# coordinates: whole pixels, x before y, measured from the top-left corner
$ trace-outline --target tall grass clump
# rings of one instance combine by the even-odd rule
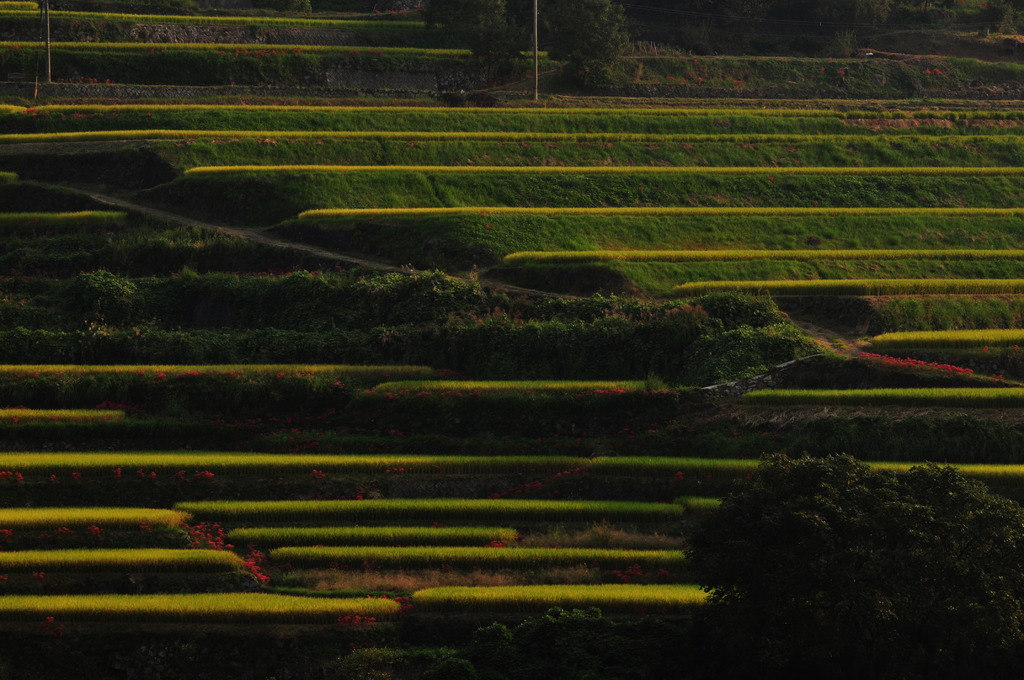
[[[18,181],[18,176],[15,172],[0,171],[0,184],[12,183]]]

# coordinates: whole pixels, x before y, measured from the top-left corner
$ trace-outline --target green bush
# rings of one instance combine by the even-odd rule
[[[463,655],[476,670],[479,680],[590,680],[596,678],[614,678],[618,680],[658,680],[683,677],[679,671],[687,666],[688,639],[686,624],[673,624],[653,618],[619,622],[604,617],[597,608],[570,610],[554,608],[542,616],[529,619],[511,628],[499,622],[477,630]]]
[[[337,668],[339,680],[389,680],[394,677],[392,670],[394,666],[402,660],[403,656],[399,650],[389,648],[369,647],[360,649],[354,649],[342,659]]]
[[[772,298],[768,296],[757,296],[743,295],[732,292],[724,292],[705,295],[694,299],[690,303],[699,307],[711,318],[719,320],[724,330],[734,330],[744,326],[760,328],[785,322],[785,318]]]
[[[477,673],[475,668],[471,662],[465,659],[457,658],[448,658],[439,662],[431,667],[420,676],[420,680],[476,680],[480,677]]]
[[[686,376],[690,384],[705,385],[752,377],[766,372],[776,365],[815,352],[815,346],[793,326],[777,324],[758,329],[747,327],[739,327],[719,334],[704,336],[694,343],[689,353],[692,370]]]
[[[94,272],[80,274],[69,283],[65,307],[70,311],[85,312],[86,320],[91,321],[119,323],[126,321],[131,317],[138,287],[128,279],[105,270],[99,270]]]

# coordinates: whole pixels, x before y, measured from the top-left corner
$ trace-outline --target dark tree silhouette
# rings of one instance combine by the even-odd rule
[[[781,455],[765,458],[748,487],[729,496],[692,538],[692,563],[700,582],[711,590],[705,623],[714,653],[709,673],[723,678],[756,672],[759,677],[806,672],[829,678],[1007,677],[1020,675],[1024,617],[1024,512],[1018,504],[991,493],[983,484],[965,478],[953,468],[926,465],[901,473],[872,468],[848,456],[793,460]]]

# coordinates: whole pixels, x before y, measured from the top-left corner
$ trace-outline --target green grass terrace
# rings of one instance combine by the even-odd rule
[[[229,104],[152,104],[50,104],[31,107],[0,104],[0,115],[7,114],[3,121],[6,133],[44,133],[105,130],[153,129],[348,132],[356,131],[432,133],[485,132],[506,136],[510,133],[542,134],[553,133],[611,135],[718,135],[726,125],[730,135],[812,135],[859,136],[866,139],[879,135],[877,122],[888,120],[915,120],[919,123],[907,131],[896,127],[883,134],[914,139],[923,136],[940,137],[979,134],[974,122],[984,120],[999,121],[999,126],[984,127],[984,135],[1017,135],[1024,116],[1019,110],[938,111],[934,112],[850,111],[793,109],[605,108],[548,107],[544,108],[502,108],[415,106],[333,106]],[[350,59],[424,58],[424,51],[368,53],[365,48],[327,47],[325,52],[291,52],[296,46],[280,46],[296,57],[336,55]],[[233,58],[234,46],[209,45],[194,48],[215,56],[220,49]],[[111,54],[130,54],[123,50],[135,50],[138,56],[152,57],[149,44],[139,44]],[[189,48],[170,46],[164,56]],[[26,50],[24,58],[34,57],[38,49]],[[273,46],[260,45],[257,50],[273,50]],[[9,57],[14,43],[5,43]],[[85,49],[70,48],[70,56]],[[346,50],[360,50],[360,55],[350,55]],[[253,45],[240,48],[253,51]]]

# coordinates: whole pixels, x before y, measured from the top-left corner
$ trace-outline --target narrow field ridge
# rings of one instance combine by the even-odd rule
[[[29,622],[35,624],[48,615],[62,622],[95,621],[129,623],[225,623],[236,624],[267,623],[334,624],[339,616],[357,615],[387,618],[397,615],[400,605],[392,600],[376,598],[318,598],[262,593],[226,593],[220,594],[189,593],[183,594],[129,595],[10,595],[0,598],[0,622]]]
[[[934,348],[963,348],[997,346],[1001,347],[1024,345],[1024,329],[973,329],[967,330],[933,331],[915,331],[887,333],[875,336],[870,339],[870,344],[873,349]]]
[[[1024,406],[1024,388],[1006,387],[985,388],[897,388],[861,389],[826,389],[760,390],[746,393],[742,398],[745,404],[764,406],[811,405],[826,406],[909,406],[985,408],[1019,408]]]
[[[233,552],[216,550],[159,549],[127,548],[123,549],[28,550],[20,551],[0,551],[0,572],[29,571],[49,571],[74,572],[103,571],[126,572],[220,572],[242,569],[242,559]]]
[[[1024,215],[1024,208],[996,208],[922,207],[911,208],[869,207],[704,207],[682,206],[656,207],[570,207],[465,206],[459,207],[385,208],[352,208],[318,209],[303,211],[297,216],[301,219],[312,219],[336,217],[356,217],[478,214],[595,215],[624,216],[696,216],[705,215],[748,216],[824,216],[828,215],[877,216],[924,215],[945,216],[1009,216]]]
[[[581,607],[596,606],[605,611],[669,610],[682,611],[703,603],[708,595],[697,585],[657,585],[605,584],[601,585],[574,585],[570,586],[552,585],[488,587],[452,587],[434,588],[417,591],[412,596],[414,605],[422,612],[496,611],[542,611],[550,607]]]
[[[418,141],[530,141],[585,142],[591,141],[685,143],[814,143],[901,142],[916,141],[910,132],[898,135],[898,131],[883,135],[821,135],[785,133],[770,134],[760,133],[666,133],[606,132],[458,131],[371,130],[257,130],[235,129],[125,129],[58,132],[0,134],[0,144],[119,140],[236,138],[309,139],[395,139]],[[1007,135],[971,133],[944,136],[938,141],[968,143],[1005,139]]]
[[[103,527],[130,528],[136,529],[141,525],[157,526],[171,528],[178,527],[191,518],[187,513],[175,510],[123,507],[65,507],[41,508],[0,508],[0,528],[7,529],[30,528],[45,528],[62,526],[79,527],[94,525]]]
[[[934,166],[914,167],[881,166],[875,167],[823,166],[796,166],[776,167],[754,166],[498,166],[461,165],[455,166],[376,165],[237,165],[233,166],[202,166],[186,169],[183,174],[309,172],[343,173],[362,172],[404,172],[490,174],[654,174],[721,175],[765,175],[770,179],[785,175],[907,176],[1013,176],[1024,175],[1024,167],[938,167]]]
[[[243,523],[332,522],[342,518],[357,518],[381,520],[415,519],[437,521],[469,518],[475,521],[509,521],[513,519],[524,521],[665,521],[684,516],[686,508],[679,504],[608,501],[510,500],[474,499],[396,499],[383,500],[337,501],[225,501],[185,502],[176,504],[175,509],[187,512],[201,519],[209,519],[234,524]]]
[[[601,262],[606,261],[659,262],[774,260],[896,260],[909,259],[954,260],[1017,259],[1024,258],[1024,250],[976,250],[952,249],[906,250],[902,249],[882,250],[875,249],[855,250],[802,250],[613,250],[591,251],[527,251],[514,253],[504,256],[503,261],[508,264],[539,263]]]
[[[681,284],[674,287],[673,292],[678,295],[689,296],[728,290],[752,293],[762,292],[774,295],[888,295],[921,294],[1024,294],[1024,279],[834,279],[828,280],[729,281],[710,281]]]

